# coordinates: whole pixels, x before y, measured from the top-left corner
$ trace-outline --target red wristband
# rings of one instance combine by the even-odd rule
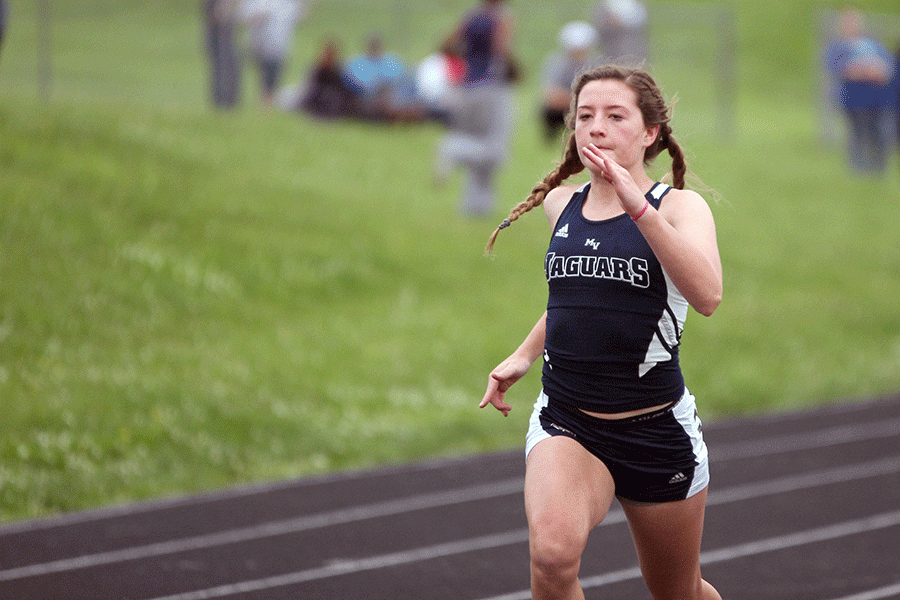
[[[650,205],[649,201],[646,201],[646,204],[637,216],[631,217],[633,221],[636,221],[646,212]]]

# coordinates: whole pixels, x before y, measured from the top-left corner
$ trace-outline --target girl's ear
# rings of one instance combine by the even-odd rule
[[[643,146],[646,148],[652,146],[656,140],[659,134],[660,130],[660,125],[654,125],[656,126],[649,127],[645,130],[645,134],[643,142]]]

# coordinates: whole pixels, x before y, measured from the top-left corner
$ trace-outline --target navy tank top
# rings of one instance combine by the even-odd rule
[[[467,16],[462,30],[463,54],[467,68],[463,83],[466,86],[475,86],[485,84],[498,83],[502,72],[500,66],[501,58],[496,55],[494,49],[494,40],[498,23],[498,16],[494,10],[486,8],[472,10]]]
[[[672,283],[636,225],[627,214],[600,221],[591,221],[583,216],[582,208],[590,187],[586,184],[575,192],[556,223],[545,259],[545,271],[549,290],[542,384],[549,399],[594,412],[619,413],[677,401],[684,393],[684,382],[678,360],[678,347],[689,304]],[[656,182],[645,197],[657,210],[670,186]]]

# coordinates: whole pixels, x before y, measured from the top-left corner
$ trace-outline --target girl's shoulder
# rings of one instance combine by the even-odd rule
[[[586,184],[576,184],[574,185],[562,185],[555,188],[548,192],[544,200],[543,204],[545,212],[552,228],[554,227],[557,220],[575,193],[579,191]]]
[[[678,189],[670,186],[664,197],[663,206],[668,202],[669,206],[680,208],[686,206],[690,207],[700,205],[706,205],[706,201],[698,192],[688,189]]]
[[[708,203],[700,194],[692,190],[671,188],[664,197],[659,209],[661,213],[672,225],[678,227],[679,223],[692,222],[701,222],[712,218],[712,212]]]

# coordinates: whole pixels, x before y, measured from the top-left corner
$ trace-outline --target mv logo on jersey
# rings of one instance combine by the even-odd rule
[[[556,237],[567,238],[569,237],[568,228],[568,223],[565,223],[559,230],[558,229],[554,235]]]

